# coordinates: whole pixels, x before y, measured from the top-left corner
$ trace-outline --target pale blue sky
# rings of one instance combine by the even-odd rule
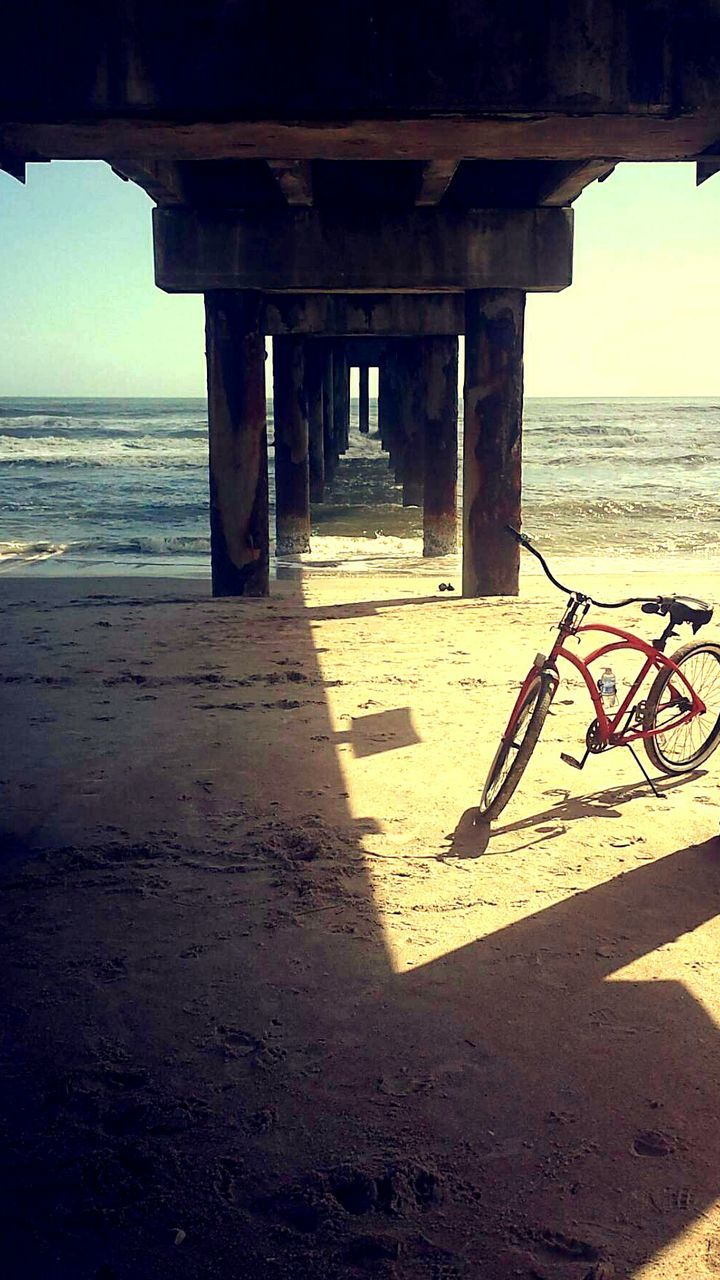
[[[153,286],[150,201],[137,187],[122,182],[103,163],[56,163],[30,166],[25,188],[0,172],[0,395],[200,395],[204,393],[203,314],[201,297],[165,295]],[[696,190],[692,165],[622,165],[606,183],[592,186],[576,204],[575,284],[562,294],[529,297],[526,342],[526,392],[531,395],[720,395],[720,175]]]

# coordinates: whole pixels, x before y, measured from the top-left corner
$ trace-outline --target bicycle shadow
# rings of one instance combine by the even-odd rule
[[[438,855],[439,862],[450,858],[473,859],[484,855],[491,856],[493,851],[488,852],[489,843],[494,837],[535,829],[542,823],[566,823],[588,818],[618,819],[623,816],[620,806],[635,800],[647,799],[650,794],[647,783],[640,780],[634,783],[601,789],[578,796],[571,796],[568,792],[563,799],[545,809],[504,825],[496,826],[480,815],[477,807],[467,809],[462,815],[455,829],[448,837],[450,843],[449,848]],[[662,796],[707,776],[707,770],[696,770],[678,777],[655,780],[655,786]],[[540,830],[539,838],[517,848],[513,853],[562,835],[565,827],[561,826],[557,829]],[[507,848],[497,852],[508,853]]]

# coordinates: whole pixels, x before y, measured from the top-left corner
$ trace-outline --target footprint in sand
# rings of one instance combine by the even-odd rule
[[[661,1158],[673,1153],[675,1145],[670,1137],[658,1131],[644,1131],[637,1134],[632,1144],[631,1151],[636,1155],[643,1157],[650,1157]]]

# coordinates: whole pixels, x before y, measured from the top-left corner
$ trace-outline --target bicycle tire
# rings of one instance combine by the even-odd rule
[[[479,808],[480,815],[489,820],[496,818],[504,809],[514,793],[526,768],[538,740],[557,686],[552,677],[545,673],[539,673],[537,678],[529,688],[518,710],[517,721],[522,735],[519,742],[503,736],[490,768],[485,784]],[[494,792],[494,787],[506,764],[513,748],[516,752],[498,789]]]
[[[704,717],[699,716],[667,735],[661,735],[643,740],[650,763],[662,772],[673,775],[689,772],[709,757],[720,744],[720,643],[693,641],[679,648],[670,658],[677,667],[690,666],[692,659],[705,655],[709,660],[710,666],[703,665],[696,674],[690,670],[683,673],[708,708],[707,712],[712,718],[712,722],[704,722]],[[656,676],[647,698],[643,715],[643,731],[657,728],[658,713],[663,714],[661,700],[674,673],[668,668],[663,668]],[[710,723],[709,729],[702,738],[692,726],[697,726],[702,733],[703,723]]]

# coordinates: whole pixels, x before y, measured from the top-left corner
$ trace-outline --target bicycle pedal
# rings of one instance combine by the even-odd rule
[[[563,752],[561,755],[561,760],[568,765],[578,770],[582,770],[584,764],[568,754]]]

